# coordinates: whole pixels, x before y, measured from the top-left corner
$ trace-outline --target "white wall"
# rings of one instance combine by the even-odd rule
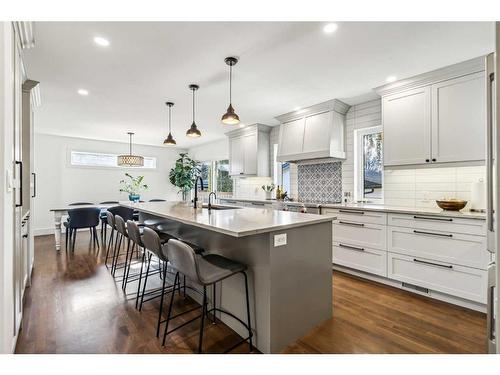
[[[13,251],[14,245],[13,232],[14,228],[13,211],[13,193],[6,188],[6,179],[7,171],[13,172],[14,107],[14,100],[13,95],[14,89],[13,74],[12,33],[12,26],[10,22],[0,22],[0,174],[1,178],[0,189],[0,307],[0,353],[13,353],[13,329],[14,323],[13,308]]]
[[[185,150],[174,148],[134,145],[134,153],[157,158],[157,170],[142,169],[102,168],[79,167],[71,166],[69,160],[71,150],[100,152],[118,154],[128,152],[128,146],[124,143],[101,141],[50,135],[35,133],[35,171],[37,175],[37,197],[35,201],[35,214],[34,221],[35,235],[52,233],[53,227],[53,214],[49,211],[51,208],[65,206],[70,203],[79,201],[98,202],[110,200],[128,200],[127,194],[119,192],[119,181],[125,177],[123,173],[128,172],[134,176],[145,175],[144,181],[150,188],[141,194],[141,199],[161,198],[169,200],[179,200],[181,196],[177,195],[177,188],[171,185],[168,179],[168,174],[180,152]]]
[[[224,160],[229,159],[229,149],[228,138],[223,138],[225,139],[218,140],[200,145],[200,146],[193,147],[188,150],[189,156],[195,160],[202,161],[211,161]]]

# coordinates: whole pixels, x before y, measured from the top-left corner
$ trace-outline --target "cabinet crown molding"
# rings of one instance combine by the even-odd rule
[[[351,106],[337,99],[333,99],[328,101],[324,102],[305,108],[299,110],[286,113],[274,118],[281,123],[319,113],[319,112],[330,111],[332,110],[340,114],[345,115]]]
[[[238,128],[225,133],[226,136],[230,138],[233,137],[246,134],[257,131],[265,132],[269,133],[272,129],[272,127],[268,125],[257,123],[256,124],[252,124],[244,127],[242,128]]]
[[[391,83],[374,88],[374,91],[381,96],[385,96],[391,94],[407,90],[424,86],[470,74],[483,71],[485,70],[485,56],[481,56],[476,58],[441,68],[428,72]]]
[[[14,22],[15,29],[19,36],[19,39],[22,49],[29,49],[35,47],[34,27],[33,22],[29,21],[18,21]]]

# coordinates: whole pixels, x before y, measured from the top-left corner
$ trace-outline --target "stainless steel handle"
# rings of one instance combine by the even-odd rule
[[[22,184],[23,178],[23,162],[21,161],[15,161],[15,165],[19,165],[19,191],[20,201],[18,205],[16,202],[15,207],[19,207],[23,206],[23,182]]]
[[[356,223],[341,221],[339,221],[339,224],[341,224],[355,226],[363,227],[365,225],[361,223]]]
[[[358,214],[363,215],[366,213],[362,211],[348,210],[339,209],[339,212],[350,214]]]
[[[33,193],[32,198],[35,198],[36,196],[36,173],[33,173],[32,171],[33,181]]]
[[[339,243],[339,247],[341,247],[354,250],[359,251],[365,251],[365,249],[363,248],[353,246],[349,245],[345,245],[341,243]]]
[[[448,234],[438,233],[422,231],[417,230],[413,230],[414,233],[417,234],[431,235],[436,236],[452,238],[453,236],[453,234]]]
[[[451,218],[445,218],[433,217],[429,217],[414,215],[414,219],[427,220],[442,221],[451,222],[454,220]]]
[[[488,278],[487,301],[487,327],[489,346],[494,346],[496,341],[495,332],[494,302],[495,294],[494,296],[495,291],[496,279],[495,281],[496,275],[496,266],[492,264],[488,268]]]
[[[494,231],[493,214],[494,197],[493,182],[494,147],[493,120],[493,99],[494,67],[494,54],[489,54],[486,58],[486,97],[487,119],[487,143],[486,168],[487,190],[487,225],[488,231],[492,232]]]
[[[451,265],[445,265],[431,262],[420,260],[414,258],[413,261],[417,263],[420,263],[429,265],[438,266],[444,268],[452,269],[454,267]]]

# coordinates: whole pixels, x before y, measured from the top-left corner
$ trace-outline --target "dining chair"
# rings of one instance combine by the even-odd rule
[[[74,251],[74,246],[75,246],[77,230],[85,228],[89,228],[90,230],[93,242],[99,247],[99,242],[96,228],[99,224],[100,209],[97,207],[87,207],[83,208],[78,208],[72,209],[68,211],[68,221],[63,224],[67,228],[66,241],[66,248],[68,248],[68,229],[69,231],[69,242],[71,246],[72,251]]]

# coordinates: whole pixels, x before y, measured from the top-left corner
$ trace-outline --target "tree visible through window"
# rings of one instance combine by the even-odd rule
[[[233,189],[233,181],[229,174],[229,160],[219,160],[221,161],[209,162],[201,162],[201,175],[203,182],[203,186],[205,191],[215,191],[220,192],[231,193]]]
[[[382,132],[363,135],[363,197],[366,198],[382,199],[382,168],[383,170],[382,161]]]

